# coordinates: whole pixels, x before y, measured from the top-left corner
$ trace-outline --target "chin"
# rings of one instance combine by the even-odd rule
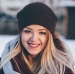
[[[30,55],[35,56],[39,53],[29,53]]]

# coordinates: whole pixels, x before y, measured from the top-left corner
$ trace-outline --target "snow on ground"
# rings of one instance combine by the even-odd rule
[[[4,48],[6,43],[16,37],[16,35],[0,35],[0,57],[1,55],[1,54]],[[70,50],[73,55],[73,56],[75,60],[75,40],[68,40],[62,37],[62,40],[67,44],[70,49]]]

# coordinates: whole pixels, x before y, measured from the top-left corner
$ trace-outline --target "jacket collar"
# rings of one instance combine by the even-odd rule
[[[24,61],[21,57],[21,54],[20,53],[12,59],[11,58],[11,62],[13,66],[14,71],[18,72],[22,74],[33,74],[28,67]]]
[[[13,48],[16,42],[18,41],[19,37],[18,35],[17,37],[6,44],[1,56],[1,61],[2,61],[4,56],[8,54]],[[4,74],[16,74],[14,73],[18,74],[20,73],[18,73],[13,70],[13,65],[12,67],[11,61],[8,61],[3,67]]]

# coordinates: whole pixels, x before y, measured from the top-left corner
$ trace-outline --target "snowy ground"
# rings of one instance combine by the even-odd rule
[[[0,35],[0,57],[1,55],[1,54],[4,48],[6,43],[12,39],[16,37],[16,35]],[[74,58],[75,60],[75,40],[68,40],[62,37],[63,41],[69,46],[71,52],[72,52]]]

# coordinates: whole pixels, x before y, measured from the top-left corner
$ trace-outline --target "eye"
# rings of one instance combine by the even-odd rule
[[[23,31],[26,33],[30,33],[32,31],[28,30]]]
[[[40,34],[45,35],[46,35],[46,32],[40,32]]]

